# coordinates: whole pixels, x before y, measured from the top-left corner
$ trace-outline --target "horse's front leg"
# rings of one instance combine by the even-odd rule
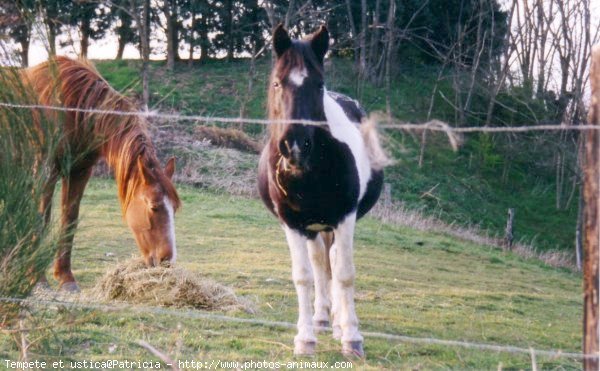
[[[331,270],[327,248],[320,233],[313,240],[309,239],[307,244],[312,268],[314,274],[315,288],[314,311],[313,322],[314,326],[325,327],[329,327],[329,314],[331,305],[329,295],[329,289],[331,281]]]
[[[299,355],[314,355],[316,344],[316,339],[312,322],[311,293],[313,282],[313,276],[307,248],[307,238],[298,232],[284,225],[284,229],[291,254],[292,266],[292,276],[297,293],[299,310],[297,326],[298,332],[294,339],[294,354]]]
[[[59,282],[59,288],[68,291],[75,292],[80,291],[71,270],[71,253],[73,244],[74,234],[77,226],[80,204],[87,183],[92,173],[92,167],[83,171],[72,174],[69,177],[63,178],[62,195],[61,202],[62,206],[61,237],[60,244],[56,254],[54,268],[54,276]]]
[[[358,319],[355,311],[354,296],[354,289],[355,269],[353,261],[353,240],[356,218],[356,214],[354,213],[347,216],[337,227],[334,231],[335,239],[330,254],[332,269],[332,299],[334,302],[334,312],[335,322],[339,322],[341,329],[342,352],[347,355],[364,356],[363,343],[363,338],[358,329]]]
[[[44,229],[46,230],[50,224],[52,205],[52,200],[58,176],[56,172],[53,171],[44,185],[41,200],[39,206],[39,211],[43,218],[44,222]],[[46,278],[44,270],[38,272],[32,269],[30,273],[30,277],[32,284],[37,284],[40,288],[49,289],[50,287]]]

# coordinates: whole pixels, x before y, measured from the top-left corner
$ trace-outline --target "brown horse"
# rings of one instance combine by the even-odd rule
[[[78,287],[71,270],[71,253],[81,200],[94,165],[103,156],[114,173],[123,215],[132,232],[147,265],[151,266],[165,260],[175,261],[176,249],[174,229],[174,213],[181,204],[171,179],[175,169],[175,161],[172,157],[162,170],[146,127],[146,120],[136,115],[125,116],[106,113],[79,112],[73,111],[63,112],[44,110],[45,123],[56,124],[55,128],[62,136],[52,162],[53,169],[47,183],[40,208],[47,224],[50,220],[52,199],[56,182],[62,176],[61,223],[61,237],[54,264],[54,275],[63,290],[77,291]],[[24,85],[30,87],[39,104],[69,108],[133,112],[137,109],[132,102],[114,90],[87,61],[57,57],[49,61],[20,72]]]

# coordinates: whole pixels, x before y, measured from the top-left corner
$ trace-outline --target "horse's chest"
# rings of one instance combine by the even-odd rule
[[[311,172],[298,177],[283,175],[279,182],[281,189],[277,190],[280,196],[276,211],[286,224],[299,230],[318,231],[335,227],[347,215],[356,209],[359,197],[360,187],[357,169],[349,159],[344,157],[335,163],[324,160],[321,166]]]

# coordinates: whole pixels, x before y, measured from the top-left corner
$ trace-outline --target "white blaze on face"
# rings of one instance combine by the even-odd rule
[[[177,256],[176,242],[175,235],[174,209],[173,205],[169,198],[166,195],[164,198],[164,204],[168,214],[168,219],[169,239],[172,245],[172,252],[171,263],[175,263]]]
[[[357,125],[348,118],[342,108],[325,90],[324,93],[324,109],[327,122],[333,137],[339,141],[348,145],[354,159],[358,174],[360,187],[359,200],[361,200],[366,190],[368,181],[371,176],[371,168],[370,163],[363,138]]]
[[[308,75],[308,71],[304,68],[300,69],[301,68],[296,68],[292,69],[289,75],[289,81],[293,83],[296,86],[301,86]]]

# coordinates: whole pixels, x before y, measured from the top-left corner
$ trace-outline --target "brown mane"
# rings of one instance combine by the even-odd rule
[[[171,200],[175,209],[179,207],[180,201],[174,186],[162,171],[152,171],[160,166],[155,150],[147,130],[147,123],[145,119],[136,115],[126,116],[104,113],[66,112],[65,117],[65,139],[71,148],[75,148],[78,159],[85,161],[85,156],[104,156],[114,173],[122,209],[124,215],[137,188],[143,183],[143,179],[137,167],[137,159],[140,158],[145,167],[153,172],[159,184]],[[37,94],[39,104],[72,108],[132,112],[137,112],[137,107],[128,98],[118,93],[106,82],[89,62],[83,59],[75,60],[64,57],[58,57],[21,72]],[[45,115],[59,115],[55,112],[46,112]]]

